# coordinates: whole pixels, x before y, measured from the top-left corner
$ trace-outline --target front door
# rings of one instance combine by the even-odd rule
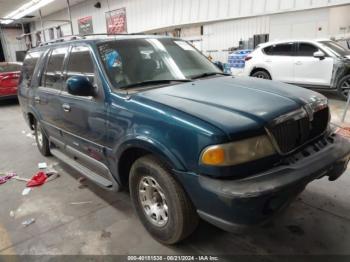
[[[299,43],[298,48],[297,54],[294,58],[294,83],[302,85],[311,85],[320,87],[325,86],[329,87],[331,83],[331,79],[333,70],[334,60],[332,57],[327,56],[323,59],[315,58],[314,53],[321,50],[316,46],[310,43]]]
[[[62,129],[65,141],[68,149],[78,154],[81,153],[90,157],[97,161],[107,163],[104,154],[104,148],[106,145],[106,128],[107,108],[104,101],[104,92],[98,76],[94,61],[89,47],[84,45],[77,45],[72,47],[64,74],[66,79],[73,76],[85,76],[93,83],[96,88],[96,96],[92,97],[75,96],[68,93],[66,87],[64,87],[60,97],[61,102],[60,106],[61,118],[63,122]],[[88,165],[92,162],[88,160],[85,163],[82,158],[84,165]]]

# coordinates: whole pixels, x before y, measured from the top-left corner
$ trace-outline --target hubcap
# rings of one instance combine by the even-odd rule
[[[39,147],[42,148],[43,142],[43,135],[41,129],[40,124],[37,124],[37,131],[36,129],[37,140]]]
[[[266,79],[266,76],[263,74],[258,74],[257,73],[256,78],[265,79]]]
[[[349,95],[350,85],[350,78],[349,80],[345,80],[342,85],[341,87],[343,95],[346,97]]]
[[[153,177],[147,176],[141,178],[139,185],[139,198],[145,214],[148,220],[155,226],[162,227],[166,225],[168,221],[168,208],[167,201],[164,194],[162,189],[156,180]]]

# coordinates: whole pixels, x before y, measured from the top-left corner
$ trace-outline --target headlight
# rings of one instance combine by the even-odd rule
[[[256,137],[242,140],[226,144],[210,146],[204,149],[202,153],[200,158],[200,162],[205,165],[216,166],[228,166],[240,164],[248,162],[272,155],[276,153],[276,152],[270,140],[266,135]]]

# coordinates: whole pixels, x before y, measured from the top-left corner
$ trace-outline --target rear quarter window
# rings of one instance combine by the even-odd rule
[[[41,56],[42,52],[43,51],[38,51],[34,52],[29,52],[25,57],[22,67],[20,82],[22,84],[24,84],[24,86],[29,87],[31,83],[35,69]]]

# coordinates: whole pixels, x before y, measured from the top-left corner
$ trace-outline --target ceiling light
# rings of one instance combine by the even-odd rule
[[[3,24],[9,24],[13,22],[13,20],[19,19],[37,10],[50,3],[54,1],[55,0],[32,0],[27,3],[23,5],[14,11],[4,17],[4,18],[0,23]]]

